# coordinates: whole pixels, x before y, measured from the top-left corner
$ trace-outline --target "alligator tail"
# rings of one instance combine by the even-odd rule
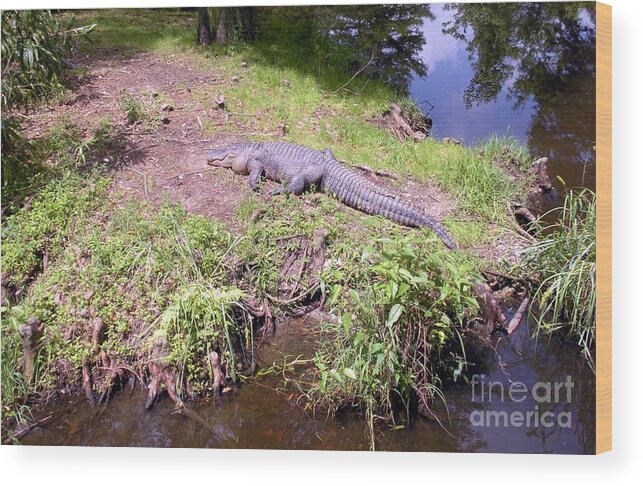
[[[328,166],[322,182],[322,188],[332,194],[345,204],[366,213],[380,215],[405,226],[414,227],[425,227],[430,229],[438,235],[449,249],[455,249],[457,246],[444,227],[433,217],[389,194],[348,168],[336,162],[330,162]]]

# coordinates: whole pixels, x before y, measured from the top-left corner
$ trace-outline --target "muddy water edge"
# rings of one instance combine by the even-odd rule
[[[559,342],[533,339],[530,323],[525,319],[513,335],[481,335],[473,347],[482,364],[471,373],[476,376],[477,384],[446,386],[445,393],[449,417],[443,424],[420,417],[413,418],[409,426],[399,429],[379,428],[376,440],[378,450],[402,451],[473,452],[592,453],[594,448],[594,375],[574,348]],[[93,410],[81,396],[58,399],[39,412],[39,417],[54,416],[45,426],[35,428],[21,443],[28,445],[128,446],[155,447],[285,449],[348,450],[369,450],[365,421],[352,414],[341,414],[333,417],[304,410],[298,400],[299,394],[285,384],[280,375],[268,375],[241,385],[233,394],[192,404],[194,410],[211,424],[211,429],[174,411],[174,404],[165,396],[150,412],[143,409],[147,392],[138,386],[117,392],[105,407]],[[279,328],[274,338],[260,350],[258,358],[263,365],[282,361],[284,356],[306,359],[313,355],[318,336],[318,321],[316,316],[289,321]],[[530,389],[537,383],[562,383],[569,378],[573,384],[570,401],[565,397],[557,403],[539,403],[531,396],[520,402],[501,396],[500,389],[508,390],[512,383],[523,383]],[[516,427],[509,424],[482,421],[487,409],[521,415],[550,412],[556,416],[569,417],[569,423],[541,422]],[[481,393],[481,382],[491,386],[491,394]],[[295,370],[295,374],[305,372],[304,365]]]

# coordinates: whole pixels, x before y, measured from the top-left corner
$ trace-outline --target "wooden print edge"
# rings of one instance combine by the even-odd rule
[[[597,209],[597,249],[596,354],[596,453],[598,454],[612,449],[612,302],[611,296],[612,290],[612,243],[611,239],[612,213],[612,166],[612,9],[610,5],[596,3],[596,151],[597,163],[596,167]]]

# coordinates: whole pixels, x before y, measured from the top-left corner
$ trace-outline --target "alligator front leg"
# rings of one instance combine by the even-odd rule
[[[296,195],[300,195],[304,192],[305,188],[305,180],[301,177],[293,177],[287,185],[283,186],[283,185],[269,192],[271,196],[272,196],[284,193],[291,193]]]
[[[259,184],[263,171],[263,167],[258,163],[254,163],[249,164],[249,178],[248,183],[251,189],[255,192],[259,190]]]

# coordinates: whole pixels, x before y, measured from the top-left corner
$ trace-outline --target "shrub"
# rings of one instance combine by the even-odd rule
[[[315,358],[319,381],[309,392],[319,404],[335,408],[358,408],[366,413],[370,429],[371,445],[374,446],[373,418],[382,414],[394,421],[395,401],[402,404],[408,415],[411,404],[416,403],[421,414],[434,416],[432,402],[436,396],[441,397],[440,384],[444,376],[457,377],[465,360],[459,329],[468,318],[477,314],[478,304],[473,293],[474,277],[468,264],[459,262],[453,254],[427,245],[418,237],[413,235],[397,240],[378,240],[377,246],[366,247],[361,261],[368,265],[367,280],[357,289],[350,289],[339,304],[341,319],[337,323],[324,323],[322,345]],[[331,294],[339,295],[337,286]]]

